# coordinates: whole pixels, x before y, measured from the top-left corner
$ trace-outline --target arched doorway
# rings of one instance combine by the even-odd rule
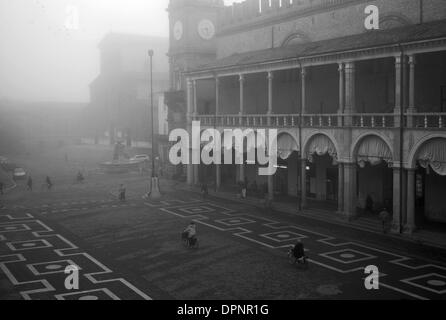
[[[306,147],[305,158],[307,161],[302,164],[306,173],[303,182],[303,186],[306,198],[317,200],[331,206],[332,205],[335,207],[338,200],[338,179],[339,174],[338,167],[338,152],[332,140],[327,136],[323,134],[317,134],[310,139]]]
[[[375,135],[369,135],[360,140],[356,148],[355,157],[358,165],[357,186],[357,191],[358,207],[362,213],[377,214],[385,208],[391,212],[393,208],[393,154],[388,144],[381,138]]]
[[[446,138],[433,138],[423,143],[416,153],[414,160],[416,167],[414,181],[413,185],[409,187],[409,192],[413,192],[415,196],[415,223],[417,227],[439,227],[444,228],[446,225],[446,203],[444,200],[446,193]]]

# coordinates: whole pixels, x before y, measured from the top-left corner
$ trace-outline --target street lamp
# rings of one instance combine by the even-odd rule
[[[148,54],[150,58],[150,86],[151,120],[151,149],[152,157],[151,155],[152,164],[151,187],[148,196],[150,199],[155,200],[161,198],[161,195],[159,187],[159,180],[155,171],[155,158],[154,145],[155,147],[154,138],[154,116],[153,93],[153,59],[154,51],[149,49]]]

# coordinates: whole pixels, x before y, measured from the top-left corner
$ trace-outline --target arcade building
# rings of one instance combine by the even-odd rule
[[[205,182],[221,190],[235,186],[244,180],[249,185],[264,186],[270,200],[291,202],[304,208],[323,206],[335,214],[351,219],[360,214],[376,215],[385,208],[393,215],[393,232],[410,234],[419,229],[446,230],[446,82],[446,2],[442,0],[421,1],[417,0],[248,0],[227,7],[219,0],[171,0],[168,10],[171,28],[169,57],[170,65],[170,91],[165,95],[176,96],[175,105],[183,108],[185,126],[190,130],[192,121],[200,121],[202,129],[215,128],[223,133],[224,129],[273,128],[278,130],[278,171],[273,177],[260,177],[255,163],[240,165],[189,165],[184,168],[189,186]],[[379,7],[379,30],[367,30],[364,24],[366,7],[372,4]]]

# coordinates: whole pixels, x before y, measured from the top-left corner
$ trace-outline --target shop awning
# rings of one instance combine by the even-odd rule
[[[327,154],[331,156],[336,163],[337,159],[337,152],[336,148],[333,143],[327,136],[321,134],[314,137],[313,137],[307,148],[308,152],[308,160],[313,163],[313,155],[315,154],[319,156],[327,155]]]
[[[417,154],[417,160],[420,165],[424,168],[431,168],[438,174],[442,176],[446,176],[446,139],[442,138],[433,139],[424,144],[420,149]]]
[[[284,134],[280,136],[279,135],[277,148],[278,152],[278,156],[283,160],[287,160],[293,152],[299,152],[300,149],[297,143],[293,137],[288,134]]]
[[[393,161],[392,153],[388,145],[380,138],[376,136],[368,136],[362,141],[358,149],[357,154],[357,161],[360,167],[364,167],[367,162],[374,166],[381,164],[384,161],[392,165]]]

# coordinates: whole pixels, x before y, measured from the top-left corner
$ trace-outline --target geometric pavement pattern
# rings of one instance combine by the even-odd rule
[[[309,253],[311,263],[341,274],[356,274],[365,280],[364,270],[367,266],[372,265],[378,266],[381,274],[380,281],[380,286],[397,292],[413,299],[425,300],[446,298],[446,267],[430,263],[359,243],[346,241],[296,226],[283,223],[226,208],[219,204],[211,201],[191,200],[180,200],[176,199],[159,202],[145,201],[146,206],[159,208],[163,212],[182,218],[194,221],[199,224],[218,230],[271,249],[287,250],[295,244],[298,239],[304,240],[306,249]]]
[[[117,277],[114,272],[87,253],[80,249],[68,240],[34,217],[30,214],[25,214],[18,217],[14,217],[10,215],[0,215],[0,269],[14,286],[18,288],[22,297],[27,300],[55,299],[60,300],[119,300],[123,299],[142,300],[150,300],[152,299],[125,279]],[[81,291],[71,292],[65,288],[65,280],[67,276],[64,269],[68,266],[76,266],[79,271],[79,287]]]

